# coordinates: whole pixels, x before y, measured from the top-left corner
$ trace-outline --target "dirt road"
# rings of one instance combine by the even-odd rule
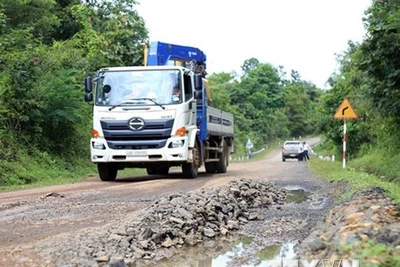
[[[272,153],[266,158],[262,160],[249,162],[231,163],[226,174],[209,175],[202,171],[197,179],[185,179],[178,170],[172,170],[168,177],[150,176],[128,177],[118,178],[116,182],[102,182],[94,178],[84,182],[67,185],[55,186],[1,193],[0,198],[0,262],[9,266],[19,265],[23,266],[27,261],[16,260],[17,257],[29,258],[32,254],[24,248],[22,253],[20,247],[29,245],[33,247],[39,243],[44,244],[49,240],[76,235],[80,230],[95,229],[94,232],[101,232],[110,225],[116,226],[122,223],[128,217],[140,213],[142,209],[149,206],[162,197],[175,193],[197,192],[201,189],[207,190],[225,185],[230,181],[236,181],[242,178],[248,178],[256,180],[270,181],[289,190],[306,190],[313,194],[314,198],[310,198],[308,203],[290,203],[283,208],[268,210],[266,216],[270,224],[264,222],[256,227],[249,225],[241,229],[242,233],[256,237],[255,242],[260,246],[264,246],[268,243],[285,242],[289,239],[300,241],[308,235],[316,223],[321,220],[331,202],[331,194],[335,188],[321,181],[308,171],[306,162],[300,162],[296,160],[289,160],[282,162],[279,150]],[[48,242],[53,250],[57,249],[54,242]],[[265,233],[271,233],[268,237]]]

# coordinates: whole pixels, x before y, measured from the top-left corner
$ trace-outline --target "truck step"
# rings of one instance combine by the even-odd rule
[[[221,152],[222,150],[222,148],[216,147],[210,147],[206,146],[205,149],[205,150],[216,151]]]
[[[217,162],[220,160],[218,159],[205,159],[204,162]]]

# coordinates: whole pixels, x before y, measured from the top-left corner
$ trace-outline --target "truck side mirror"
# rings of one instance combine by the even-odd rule
[[[89,76],[88,75],[85,79],[85,89],[86,93],[91,93],[92,91],[92,78]],[[86,99],[86,96],[85,97]]]
[[[93,101],[93,93],[89,92],[91,93],[86,93],[85,96],[85,100],[86,102],[90,102]]]
[[[194,93],[194,98],[197,99],[202,99],[202,96],[203,94],[201,90],[199,91],[200,90],[196,90]]]
[[[195,74],[194,78],[194,82],[195,90],[197,90],[201,91],[203,87],[203,81],[201,76],[197,74]]]

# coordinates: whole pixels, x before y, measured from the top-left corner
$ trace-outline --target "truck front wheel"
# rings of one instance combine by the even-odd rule
[[[197,141],[191,151],[192,155],[192,162],[182,164],[182,171],[184,176],[188,178],[196,178],[198,175],[198,170],[200,163],[200,155],[197,143]]]
[[[118,172],[117,168],[114,164],[110,163],[98,163],[97,165],[100,178],[103,181],[115,181],[115,180],[117,176],[117,172]]]

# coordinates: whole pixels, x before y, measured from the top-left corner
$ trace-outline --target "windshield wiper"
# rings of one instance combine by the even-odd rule
[[[146,100],[150,101],[159,106],[163,109],[165,109],[165,107],[161,104],[150,98],[141,98],[141,100]],[[135,98],[134,100],[136,100]]]
[[[135,101],[146,100],[150,101],[159,106],[163,109],[165,109],[165,107],[161,104],[158,103],[154,100],[150,98],[132,98],[134,99],[129,99],[129,101],[125,101],[119,104],[113,106],[109,108],[109,112],[110,111],[115,108],[121,106],[129,104],[136,104],[138,103],[132,101]]]

